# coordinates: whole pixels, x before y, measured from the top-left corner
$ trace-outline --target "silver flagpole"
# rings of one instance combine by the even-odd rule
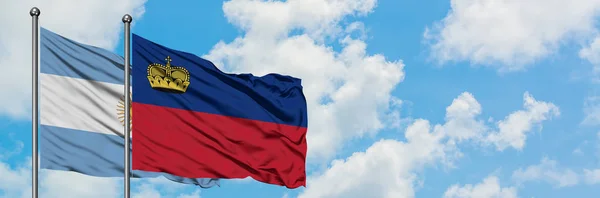
[[[125,92],[124,96],[125,100],[125,111],[124,142],[125,140],[124,149],[124,155],[125,153],[124,162],[125,166],[124,179],[124,198],[130,198],[130,169],[131,171],[130,160],[130,124],[130,102],[131,104],[130,91],[130,29],[132,18],[129,14],[123,16],[122,20],[124,24],[124,57],[125,61],[124,66],[124,81]]]
[[[38,18],[40,14],[40,10],[36,7],[33,7],[30,11],[30,15],[32,18],[32,198],[38,198],[38,67],[39,62],[38,57],[38,41],[39,29]]]

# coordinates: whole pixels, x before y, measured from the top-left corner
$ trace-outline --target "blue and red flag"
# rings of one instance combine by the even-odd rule
[[[132,39],[133,52],[132,87],[132,168],[136,170],[163,172],[185,177],[198,178],[245,178],[249,176],[261,182],[295,188],[306,185],[305,165],[307,148],[306,136],[307,130],[307,107],[300,79],[277,74],[270,74],[260,77],[249,74],[228,74],[221,71],[211,62],[189,53],[170,49],[133,34]]]

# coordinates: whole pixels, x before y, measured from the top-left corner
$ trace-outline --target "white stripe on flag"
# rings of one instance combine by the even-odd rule
[[[101,82],[48,74],[40,74],[40,80],[41,84],[40,89],[40,123],[44,125],[67,128],[78,130],[122,136],[124,128],[118,117],[118,105],[123,95],[124,90],[123,85]]]

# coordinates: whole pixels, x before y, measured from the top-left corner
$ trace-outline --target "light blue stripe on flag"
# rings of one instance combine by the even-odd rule
[[[40,158],[41,167],[45,169],[71,171],[77,172],[91,176],[110,177],[122,177],[124,169],[123,138],[115,135],[110,135],[97,133],[93,133],[71,129],[42,125],[40,129],[42,131],[40,139],[40,148],[43,152]],[[218,179],[196,179],[184,178],[164,173],[149,172],[134,170],[132,172],[132,178],[154,177],[163,176],[173,181],[190,184],[195,184],[205,188],[213,186],[218,183]]]
[[[119,104],[122,104],[123,88],[123,58],[106,50],[97,47],[80,44],[41,27],[40,36],[40,124],[40,168],[56,170],[72,171],[92,176],[107,177],[124,177],[124,149],[123,126],[119,119]],[[132,171],[132,178],[163,176],[173,181],[189,184],[195,184],[206,189],[219,184],[219,180],[206,178],[193,179],[179,177],[164,173],[137,171]]]
[[[40,71],[42,73],[82,79],[124,85],[124,75],[123,68],[124,58],[107,50],[97,47],[78,43],[62,36],[54,33],[44,28],[40,28],[40,60],[41,64]]]

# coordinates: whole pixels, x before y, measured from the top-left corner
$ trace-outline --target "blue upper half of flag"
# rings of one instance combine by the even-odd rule
[[[301,127],[307,127],[307,106],[300,79],[294,77],[277,74],[270,74],[260,77],[249,74],[228,74],[221,71],[211,62],[192,54],[168,48],[133,34],[132,39],[132,57],[133,61],[132,76],[132,102],[182,109],[193,111],[275,123]],[[152,82],[156,85],[171,86],[170,88],[160,90],[151,86]],[[180,89],[180,91],[171,92],[176,89]]]

